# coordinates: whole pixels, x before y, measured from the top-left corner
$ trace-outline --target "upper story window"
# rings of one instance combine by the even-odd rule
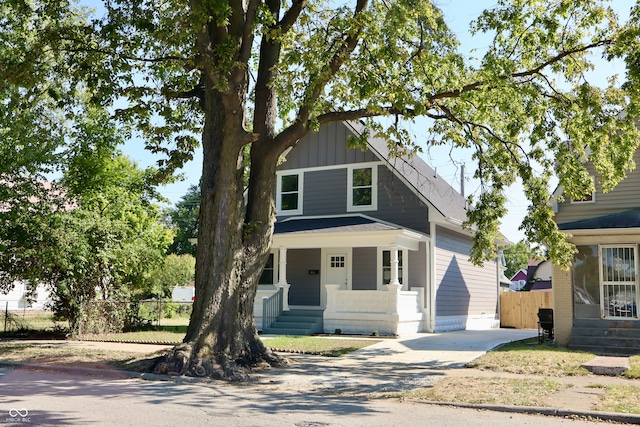
[[[286,172],[278,175],[277,188],[277,204],[278,214],[283,215],[298,215],[302,214],[302,197],[303,177],[302,173],[291,173],[287,174]]]
[[[572,204],[579,203],[595,203],[595,191],[594,191],[590,194],[588,194],[581,198],[574,199],[570,199]],[[593,182],[593,176],[591,179],[592,179]]]
[[[373,210],[377,209],[377,166],[363,166],[357,165],[349,168],[348,173],[348,211],[360,211]]]

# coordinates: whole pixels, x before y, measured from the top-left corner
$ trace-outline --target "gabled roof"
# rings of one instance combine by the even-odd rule
[[[558,228],[561,230],[576,230],[599,229],[619,229],[640,227],[640,209],[634,209],[626,211],[588,219],[558,224]]]
[[[388,142],[382,138],[370,137],[367,142],[370,149],[383,161],[421,197],[444,217],[459,225],[467,219],[466,202],[465,198],[436,173],[429,165],[416,154],[409,158],[405,156],[397,157],[391,156]],[[360,123],[349,122],[348,125],[357,133],[362,133],[366,128]]]

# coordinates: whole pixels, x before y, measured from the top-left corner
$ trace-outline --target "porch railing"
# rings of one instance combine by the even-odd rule
[[[271,326],[271,324],[277,320],[279,316],[283,314],[283,288],[279,288],[276,293],[275,293],[269,297],[264,297],[263,300],[262,327],[263,331],[267,328]]]

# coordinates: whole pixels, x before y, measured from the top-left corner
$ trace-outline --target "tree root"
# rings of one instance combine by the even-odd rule
[[[267,349],[265,352],[241,355],[232,359],[228,354],[220,353],[205,357],[198,356],[194,353],[192,345],[185,343],[173,348],[170,353],[159,359],[154,368],[154,373],[175,376],[186,376],[217,379],[233,382],[242,382],[248,380],[251,372],[272,367],[281,367],[288,364],[287,359],[283,358]]]

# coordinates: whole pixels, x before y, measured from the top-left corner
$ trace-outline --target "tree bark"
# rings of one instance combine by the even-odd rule
[[[224,99],[225,95],[209,89],[204,97],[205,123],[203,134],[203,162],[202,195],[196,256],[195,299],[189,326],[184,341],[156,365],[155,372],[173,375],[204,376],[234,381],[245,380],[252,368],[265,365],[278,366],[287,362],[264,346],[258,335],[253,314],[254,302],[259,278],[269,253],[275,218],[273,194],[277,156],[270,155],[271,161],[264,161],[265,152],[258,153],[263,158],[252,166],[249,199],[256,201],[255,195],[260,194],[259,201],[250,203],[248,212],[244,199],[242,149],[254,137],[243,130],[242,121],[226,113],[229,101]],[[255,143],[254,147],[267,145]]]

